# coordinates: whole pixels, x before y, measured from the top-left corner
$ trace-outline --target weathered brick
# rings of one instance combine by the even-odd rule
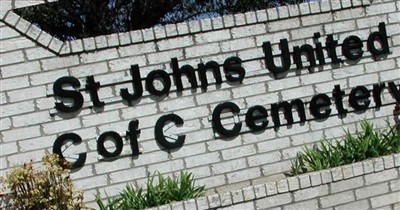
[[[6,142],[18,141],[19,140],[32,138],[40,136],[41,134],[39,126],[33,126],[29,127],[26,127],[15,129],[10,130],[2,132],[3,136],[3,141]],[[25,154],[20,154],[23,155]]]
[[[292,199],[290,194],[288,193],[284,193],[286,194],[281,194],[273,196],[270,196],[262,199],[256,200],[256,208],[259,209],[266,209],[271,207],[283,205],[292,202]]]
[[[34,111],[35,108],[33,103],[31,102],[33,101],[23,101],[25,102],[14,103],[12,104],[2,105],[0,112],[2,117],[12,116],[14,115],[28,113]]]
[[[320,203],[322,208],[325,208],[335,206],[341,204],[350,202],[355,200],[354,196],[352,191],[347,191],[345,192],[339,193],[326,196],[320,198]]]
[[[294,192],[294,199],[296,202],[304,200],[306,200],[319,197],[321,196],[328,195],[329,193],[329,189],[327,185],[321,185],[321,186],[310,188],[304,189],[297,191]]]
[[[13,65],[2,67],[1,73],[2,73],[3,78],[13,77],[15,76],[26,75],[31,73],[40,72],[40,65],[38,61],[33,61],[35,62],[29,62]]]
[[[399,203],[400,201],[400,192],[392,192],[392,193],[375,197],[370,199],[371,200],[371,204],[372,208],[376,208],[392,204]]]
[[[51,70],[63,68],[77,65],[81,62],[79,62],[79,57],[77,56],[71,56],[69,57],[60,57],[47,59],[41,60],[42,66],[44,70]]]
[[[219,174],[237,170],[242,169],[246,167],[246,160],[244,159],[234,159],[236,160],[227,161],[211,165],[211,167],[212,171],[216,174]]]
[[[380,172],[374,173],[369,174],[365,175],[365,184],[368,185],[376,183],[383,182],[389,180],[394,179],[398,177],[398,173],[396,169],[391,169],[389,170],[385,170]]]
[[[340,210],[357,209],[361,209],[359,210],[366,209],[364,210],[370,209],[370,208],[369,204],[367,200],[362,200],[360,201],[353,202],[346,204],[337,206],[334,208]]]
[[[340,182],[334,182],[330,184],[331,189],[331,193],[334,193],[348,190],[361,187],[363,186],[363,177],[357,177],[351,179],[339,181]]]
[[[217,152],[212,152],[214,153],[210,153],[199,155],[188,157],[185,158],[185,162],[187,167],[192,167],[209,164],[212,163],[219,162],[220,160],[219,156]]]
[[[307,209],[318,209],[318,202],[315,198],[314,200],[312,200],[301,202],[297,202],[293,204],[283,206],[283,209],[286,210],[290,210]]]
[[[366,198],[373,197],[377,195],[385,194],[385,193],[389,192],[389,190],[388,183],[380,183],[382,184],[377,184],[370,186],[365,187],[355,190],[355,194],[357,198],[358,199],[360,200]]]

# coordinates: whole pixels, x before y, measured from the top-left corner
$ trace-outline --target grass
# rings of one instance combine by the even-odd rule
[[[331,168],[364,160],[371,158],[377,157],[400,152],[400,133],[396,127],[388,125],[388,129],[383,131],[374,131],[373,125],[365,120],[364,119],[361,123],[362,132],[352,136],[349,131],[345,131],[345,136],[342,141],[336,141],[333,143],[326,140],[322,142],[312,149],[304,146],[303,152],[298,153],[294,162],[292,163],[291,172],[294,175]]]
[[[147,182],[147,188],[146,192],[143,188],[136,189],[131,185],[127,185],[125,189],[120,194],[118,198],[112,200],[107,194],[106,203],[103,202],[100,197],[95,197],[100,210],[134,209],[143,209],[151,207],[158,206],[176,201],[180,201],[203,196],[205,193],[205,186],[195,186],[194,178],[191,173],[181,172],[179,179],[173,179],[169,177],[165,178],[159,173],[154,173]],[[156,176],[158,179],[158,184],[154,183]]]

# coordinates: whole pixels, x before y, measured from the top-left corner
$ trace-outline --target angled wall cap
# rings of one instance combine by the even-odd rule
[[[45,3],[56,1],[57,0],[39,0],[26,2],[18,0],[13,0],[3,1],[0,2],[0,21],[13,28],[26,37],[52,52],[56,55],[68,55],[83,52],[87,52],[139,43],[156,41],[169,38],[182,36],[214,30],[219,30],[232,28],[236,26],[247,25],[270,22],[290,18],[302,16],[329,12],[358,7],[364,7],[371,4],[371,0],[344,0],[334,1],[324,0],[285,6],[231,15],[226,15],[221,17],[209,18],[154,27],[145,29],[86,38],[69,41],[62,41],[52,36],[35,25],[22,18],[11,10],[15,9]]]

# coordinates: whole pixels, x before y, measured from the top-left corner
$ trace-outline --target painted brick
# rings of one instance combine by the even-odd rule
[[[326,23],[331,22],[333,18],[331,13],[325,13],[323,14],[317,14],[306,16],[301,17],[301,21],[302,25],[307,26],[314,25],[318,25]],[[312,33],[312,31],[309,32]]]
[[[209,208],[209,205],[207,197],[201,197],[197,199],[196,198],[196,203],[198,208],[200,209],[204,209]]]
[[[22,163],[31,161],[36,162],[40,161],[43,156],[45,153],[45,151],[43,150],[37,150],[37,151],[21,153],[14,154],[7,157],[8,162],[10,166],[20,165]]]
[[[254,189],[256,198],[261,198],[266,197],[267,193],[266,188],[264,184],[262,184],[254,186]]]
[[[222,52],[227,52],[240,50],[250,48],[255,46],[254,39],[252,38],[240,38],[242,39],[237,39],[221,43],[221,48]]]
[[[15,77],[7,79],[2,79],[1,82],[1,87],[2,91],[4,91],[16,89],[27,87],[29,86],[29,83],[28,76],[21,76],[19,77]]]
[[[9,38],[18,37],[19,35],[19,33],[15,30],[11,28],[7,27],[0,27],[0,38],[1,40]]]
[[[299,179],[296,177],[290,177],[286,180],[288,180],[289,188],[290,191],[294,191],[299,189],[300,187]]]
[[[280,160],[281,158],[281,156],[279,152],[273,152],[271,153],[263,154],[247,157],[248,161],[250,167],[255,166],[267,164],[276,162]]]
[[[14,50],[23,49],[36,46],[35,45],[35,43],[23,37],[15,37],[17,38],[12,38],[7,40],[6,42],[2,42],[2,43],[0,46],[0,51],[1,53]]]
[[[292,18],[290,19],[289,19],[277,22],[271,22],[268,26],[269,31],[273,31],[272,32],[285,30],[299,28],[300,26],[300,20],[297,18]]]
[[[290,203],[292,200],[292,199],[289,193],[284,193],[286,194],[281,194],[257,200],[256,203],[256,208],[259,209],[264,209],[269,208],[274,206],[278,206]]]
[[[188,157],[185,158],[185,162],[187,167],[192,167],[209,164],[210,163],[214,163],[220,161],[220,158],[217,152],[212,152],[214,153],[209,153],[201,155],[194,156]]]
[[[35,62],[30,62],[14,65],[2,67],[2,71],[1,71],[3,78],[13,77],[16,76],[23,75],[31,73],[39,72],[40,70],[40,66],[38,61],[33,61]]]
[[[244,146],[230,149],[224,150],[222,150],[222,156],[224,160],[229,160],[234,158],[238,158],[246,156],[254,155],[256,152],[255,147],[252,145],[247,145],[249,146]]]
[[[297,191],[294,192],[294,199],[296,202],[310,199],[319,197],[320,196],[328,195],[329,193],[329,189],[327,185],[321,185],[321,186],[310,188],[304,189]]]
[[[135,43],[143,41],[143,36],[141,31],[139,30],[135,30],[137,31],[131,31],[130,34],[132,43]]]
[[[127,45],[129,46],[120,47],[118,50],[119,53],[121,57],[131,56],[135,55],[139,55],[148,53],[155,52],[156,50],[156,44],[154,43],[142,43],[144,44]]]
[[[358,177],[346,180],[345,180],[338,182],[334,182],[330,184],[331,189],[331,193],[334,193],[348,190],[358,188],[363,186],[363,177]]]
[[[88,51],[96,49],[96,46],[95,39],[92,37],[88,38],[83,39],[83,42],[84,48],[87,52]]]
[[[80,55],[80,59],[82,62],[83,63],[90,63],[107,60],[115,58],[119,57],[118,56],[117,50],[113,49],[107,49],[109,50],[104,50],[100,51],[92,52]]]
[[[181,23],[178,23],[177,26],[178,34],[180,35],[184,34],[188,34],[189,32],[189,27],[187,23],[185,22]]]
[[[267,11],[268,16],[268,20],[274,20],[278,19],[278,13],[276,8],[268,8]]]
[[[3,66],[4,65],[19,63],[23,62],[25,60],[24,55],[22,52],[23,51],[13,51],[15,52],[3,53],[2,52],[1,56],[8,59],[2,59],[1,65]]]
[[[34,109],[35,109],[33,104],[32,101],[23,101],[25,102],[14,103],[12,104],[2,105],[0,112],[2,117],[13,116],[13,115],[22,114],[34,111]]]
[[[373,173],[366,175],[365,176],[365,184],[368,185],[385,181],[397,178],[398,177],[398,173],[396,169],[389,169],[391,170],[382,171],[377,173]]]
[[[10,118],[1,118],[0,121],[0,129],[1,131],[10,129],[12,127],[12,123]]]
[[[79,189],[93,189],[93,188],[107,185],[107,177],[106,175],[102,175],[100,176],[96,176],[88,178],[78,180],[75,182],[74,183],[75,187],[76,187]]]
[[[355,190],[355,194],[358,200],[365,199],[363,198],[375,197],[373,196],[384,194],[389,192],[389,188],[387,183],[380,183],[382,184],[378,184],[370,186],[369,186]]]
[[[243,189],[243,193],[245,202],[246,201],[250,201],[255,199],[255,196],[254,187],[252,186],[244,188]]]
[[[370,209],[370,208],[369,204],[367,200],[361,200],[363,201],[359,201],[353,202],[335,207],[335,209],[341,210],[354,209],[366,209],[364,210]]]
[[[245,168],[247,167],[246,164],[246,160],[244,159],[237,159],[229,161],[228,161],[211,165],[211,166],[213,173],[218,174],[225,173],[231,171],[233,171]]]
[[[345,192],[339,193],[322,197],[320,199],[321,207],[324,208],[325,208],[338,205],[341,204],[347,203],[355,200],[354,196],[352,191],[347,191]]]
[[[43,111],[41,112],[37,112],[29,114],[18,116],[16,116],[12,117],[12,119],[14,127],[20,127],[33,125],[45,123],[51,121],[51,118],[48,112],[47,111]]]
[[[69,66],[74,66],[80,64],[78,56],[71,56],[69,57],[64,57],[47,59],[40,61],[42,62],[42,66],[44,70],[50,70],[62,68]]]
[[[351,31],[355,29],[356,28],[356,24],[354,20],[350,20],[348,21],[343,21],[335,23],[327,24],[326,24],[324,28],[325,28],[325,32],[328,34],[334,33],[338,33],[342,32]]]
[[[380,4],[371,5],[368,7],[366,9],[367,14],[371,16],[374,15],[382,13],[382,11],[385,11],[385,13],[388,13],[396,11],[395,3],[393,2],[390,3]]]
[[[157,64],[161,63],[170,62],[170,59],[174,57],[177,57],[179,61],[183,56],[183,51],[181,50],[170,50],[172,51],[168,51],[157,53],[148,54],[147,57],[149,64]]]
[[[277,185],[278,193],[284,193],[289,191],[288,181],[286,179],[282,179],[284,180],[277,181]]]
[[[16,142],[11,142],[9,143],[3,143],[1,146],[2,155],[7,156],[9,156],[13,154],[18,153],[18,149],[17,144]]]
[[[400,192],[395,192],[388,194],[379,196],[377,197],[371,198],[371,204],[372,208],[375,208],[384,206],[392,204],[399,203],[400,201]]]
[[[131,65],[135,65],[136,64],[140,66],[144,66],[146,63],[146,58],[144,55],[141,55],[137,56],[129,57],[122,59],[120,59],[109,61],[110,70],[113,71],[118,71],[122,70],[129,69]]]
[[[232,36],[234,39],[237,38],[244,37],[252,35],[261,34],[266,33],[266,25],[264,24],[256,24],[258,25],[242,26],[244,27],[235,28],[231,29]]]
[[[265,184],[267,195],[267,196],[276,195],[278,192],[277,186],[276,182],[269,182],[265,183]]]
[[[252,24],[257,22],[256,13],[253,11],[249,11],[251,12],[247,12],[245,13],[246,23],[248,24]]]
[[[16,102],[28,100],[45,96],[46,94],[46,88],[42,86],[40,86],[38,87],[26,88],[13,91],[9,91],[8,93],[10,101],[11,102]]]
[[[84,46],[82,40],[74,40],[70,42],[72,52],[76,53],[77,52],[82,52],[84,50]]]
[[[119,42],[122,45],[126,45],[131,43],[131,41],[130,34],[127,32],[123,32],[125,33],[120,33],[118,34]]]
[[[157,44],[160,51],[168,50],[173,49],[181,48],[193,45],[193,41],[191,37],[187,36],[183,37],[180,37],[171,39],[163,40],[159,41]]]
[[[316,172],[317,173],[311,173],[310,176],[311,184],[312,186],[316,186],[321,185],[322,181],[322,179],[320,173]]]
[[[25,152],[30,151],[42,149],[49,148],[53,146],[55,139],[56,141],[56,136],[44,136],[46,137],[41,137],[25,140],[18,141],[18,144],[21,152]]]

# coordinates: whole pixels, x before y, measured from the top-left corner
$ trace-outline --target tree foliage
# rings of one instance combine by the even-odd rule
[[[19,9],[15,11],[24,18],[40,27],[42,29],[63,40],[68,40],[134,30],[147,28],[158,25],[162,25],[197,19],[250,11],[283,5],[303,2],[308,0],[160,0],[66,0],[58,0],[60,1]]]

